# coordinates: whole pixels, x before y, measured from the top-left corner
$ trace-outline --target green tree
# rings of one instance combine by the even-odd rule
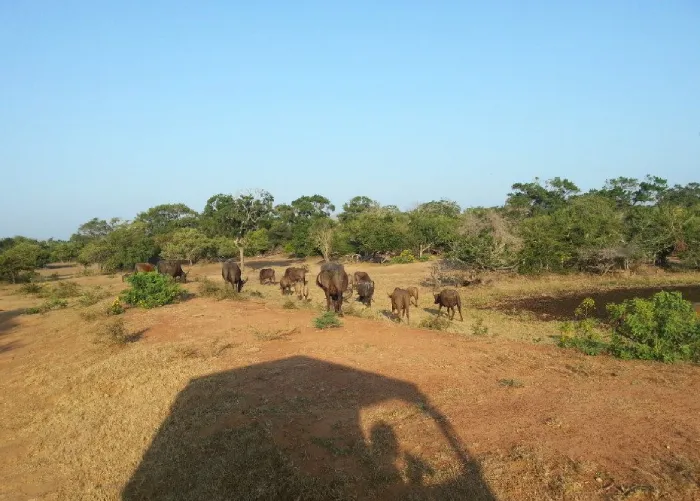
[[[150,235],[157,235],[170,233],[176,230],[186,228],[195,228],[198,223],[198,213],[182,203],[177,203],[173,204],[164,204],[158,205],[138,214],[135,220],[145,223],[146,232]]]
[[[380,204],[376,201],[366,196],[356,196],[343,205],[343,210],[338,216],[338,220],[343,223],[346,223],[356,219],[362,213],[380,208]]]
[[[169,242],[165,244],[161,252],[161,256],[166,259],[185,259],[189,261],[190,265],[206,255],[209,250],[215,244],[204,233],[194,228],[183,228],[174,232]]]
[[[578,187],[572,182],[567,179],[563,179],[556,177],[544,183],[545,185],[540,184],[539,178],[535,178],[535,182],[525,183],[516,183],[512,185],[512,192],[508,194],[506,205],[513,212],[522,214],[526,216],[532,216],[553,211],[559,208],[564,207],[569,199],[580,191]]]
[[[38,244],[27,242],[20,242],[3,251],[0,255],[0,276],[10,279],[12,283],[16,283],[18,276],[23,272],[31,272],[37,267],[37,263],[42,249]]]
[[[432,210],[434,207],[423,204],[409,214],[409,238],[413,244],[417,251],[418,256],[422,257],[425,252],[433,248],[444,250],[449,247],[456,238],[456,233],[458,221],[454,212],[450,212],[446,213],[441,210]]]
[[[208,200],[202,215],[202,223],[210,237],[221,236],[234,239],[239,251],[240,266],[243,267],[246,242],[245,238],[248,233],[260,228],[268,227],[272,218],[274,197],[269,193],[261,190],[256,192],[242,194],[236,197],[232,195],[220,194],[215,195]]]
[[[353,245],[359,253],[372,256],[380,253],[399,252],[411,245],[408,228],[409,224],[408,217],[404,214],[390,209],[380,208],[363,212],[347,225],[348,232]]]

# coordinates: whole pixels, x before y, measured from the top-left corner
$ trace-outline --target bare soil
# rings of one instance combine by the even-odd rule
[[[282,296],[277,287],[257,285],[253,272],[239,301],[198,297],[198,282],[185,285],[195,296],[181,303],[152,310],[130,309],[118,317],[106,316],[104,311],[124,285],[119,276],[79,276],[73,267],[42,271],[79,283],[83,291],[99,286],[110,294],[93,306],[82,306],[72,297],[68,308],[37,315],[22,315],[23,309],[43,302],[39,297],[17,294],[18,286],[0,286],[0,500],[155,499],[481,499],[485,500],[600,499],[700,499],[700,367],[591,357],[558,348],[547,340],[557,323],[475,309],[476,305],[539,291],[558,292],[602,285],[595,278],[522,280],[502,277],[488,288],[462,289],[466,322],[454,321],[445,333],[415,328],[422,319],[432,316],[428,289],[421,289],[420,307],[412,309],[412,327],[387,319],[388,297],[381,298],[396,286],[417,285],[427,272],[426,264],[346,267],[368,271],[378,285],[372,309],[354,305],[339,329],[317,330],[311,322],[326,305],[314,284],[310,303]],[[101,333],[116,317],[123,319],[132,341],[114,345]],[[221,281],[219,265],[194,266],[190,276]],[[657,282],[690,282],[698,276],[656,278]],[[478,318],[489,330],[476,336],[470,331]],[[279,279],[287,261],[274,261]],[[310,261],[310,277],[315,277],[319,264]]]

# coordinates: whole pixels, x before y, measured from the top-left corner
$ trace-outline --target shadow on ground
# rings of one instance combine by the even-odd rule
[[[0,336],[6,333],[15,326],[17,325],[16,317],[20,315],[24,312],[24,309],[18,309],[14,310],[10,310],[8,311],[0,310]]]
[[[176,500],[310,500],[373,499],[496,500],[482,477],[480,468],[460,444],[449,422],[413,384],[340,365],[299,356],[219,373],[193,380],[179,394],[138,467],[122,492],[123,501],[159,499]],[[437,432],[445,448],[454,459],[455,471],[434,472],[420,456],[402,450],[392,426],[383,420],[374,421],[366,438],[361,426],[361,409],[392,400],[401,401],[425,416],[417,425]]]

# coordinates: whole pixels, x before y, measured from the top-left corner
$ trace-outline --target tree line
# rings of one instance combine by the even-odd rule
[[[241,194],[217,194],[208,199],[201,213],[181,203],[158,205],[136,215],[133,220],[93,218],[81,225],[68,241],[50,239],[43,242],[19,236],[0,240],[0,278],[15,281],[46,263],[76,261],[86,266],[95,264],[105,272],[134,268],[134,264],[160,258],[196,261],[261,255],[270,252],[281,252],[294,257],[320,255],[327,260],[347,255],[380,261],[403,262],[428,259],[433,253],[477,270],[512,270],[522,273],[585,271],[603,273],[615,268],[627,268],[639,263],[664,266],[671,258],[680,265],[696,270],[700,265],[700,183],[669,186],[666,179],[650,175],[642,180],[624,177],[607,180],[602,188],[582,192],[571,180],[558,178],[513,184],[503,206],[463,208],[452,200],[427,201],[406,212],[361,195],[346,202],[338,213],[329,199],[317,194],[300,197],[288,204],[275,204],[273,195],[263,190]]]

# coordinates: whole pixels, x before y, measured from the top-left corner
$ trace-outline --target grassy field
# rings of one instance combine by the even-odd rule
[[[281,295],[278,287],[258,285],[256,269],[272,265],[280,278],[285,268],[300,261],[252,259],[245,269],[250,279],[241,297],[222,299],[202,295],[221,285],[220,264],[192,266],[186,287],[192,295],[180,303],[152,310],[130,309],[118,316],[106,314],[124,284],[120,276],[82,275],[82,269],[69,266],[40,271],[49,279],[40,291],[21,286],[0,285],[0,478],[0,500],[283,499],[478,499],[482,500],[605,499],[700,499],[700,367],[684,364],[673,365],[587,356],[554,346],[560,322],[540,320],[531,313],[486,308],[514,298],[599,291],[613,288],[697,284],[699,275],[654,273],[611,277],[566,276],[531,278],[493,275],[489,285],[461,288],[464,322],[454,321],[442,332],[417,327],[435,315],[430,287],[421,287],[419,306],[411,308],[411,326],[391,320],[388,293],[398,286],[420,285],[430,273],[430,262],[402,265],[346,265],[348,271],[366,270],[377,283],[373,308],[347,302],[339,329],[317,330],[311,322],[326,307],[322,292],[313,283],[320,264],[309,260],[311,301]]]

